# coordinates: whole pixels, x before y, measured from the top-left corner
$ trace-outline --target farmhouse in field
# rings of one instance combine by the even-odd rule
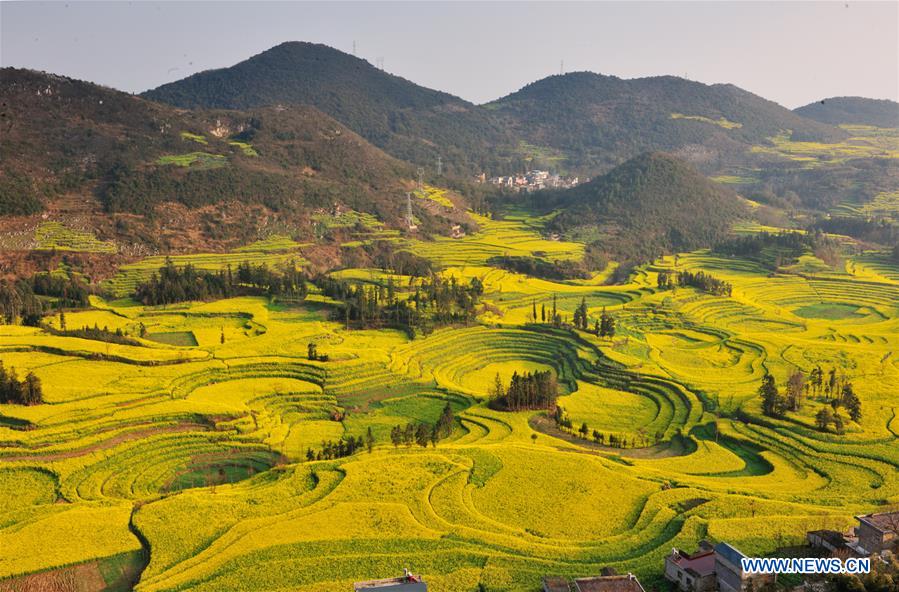
[[[717,587],[720,592],[743,592],[749,588],[751,583],[753,588],[758,589],[762,584],[774,582],[776,578],[776,574],[745,574],[742,569],[742,559],[746,557],[743,553],[727,543],[719,543],[714,546],[715,572]]]
[[[899,531],[899,511],[878,513],[856,516],[860,523],[856,530],[858,536],[857,551],[863,555],[875,554],[894,549],[898,541]]]
[[[725,542],[713,546],[705,541],[701,541],[698,550],[693,553],[687,553],[675,548],[665,559],[665,578],[677,585],[680,592],[745,592],[750,586],[750,581],[756,589],[762,584],[775,581],[775,574],[743,574],[741,561],[745,556],[738,550]]]
[[[855,554],[854,550],[857,546],[858,541],[857,537],[833,530],[823,529],[808,532],[806,538],[810,547],[820,550],[831,556],[837,556],[847,554]]]
[[[665,559],[665,578],[677,585],[678,589],[684,592],[713,592],[717,587],[715,568],[715,555],[713,547],[705,541],[701,541],[698,550],[691,554],[682,551],[675,548]]]
[[[543,592],[645,592],[637,577],[631,574],[626,575],[606,575],[593,577],[577,578],[572,581],[562,577],[544,577],[543,582]]]
[[[860,524],[849,533],[844,533],[832,530],[821,530],[809,531],[806,538],[810,547],[826,552],[832,556],[854,555],[864,557],[889,551],[894,551],[899,543],[899,511],[855,516]]]
[[[414,575],[406,569],[401,577],[364,581],[354,583],[354,591],[366,591],[371,590],[387,592],[427,592],[427,586],[420,576]]]

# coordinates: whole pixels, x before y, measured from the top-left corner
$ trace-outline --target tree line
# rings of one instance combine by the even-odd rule
[[[7,371],[0,360],[0,404],[35,405],[43,403],[43,391],[40,379],[30,371],[22,381],[18,377],[15,368],[11,368]]]
[[[136,286],[135,299],[146,305],[157,305],[188,301],[203,301],[230,297],[247,292],[256,293],[262,292],[271,296],[304,299],[307,291],[304,275],[291,264],[287,264],[278,270],[270,269],[266,264],[252,265],[248,262],[239,263],[235,274],[230,265],[226,269],[215,272],[199,270],[190,264],[178,268],[171,260],[167,258],[165,264],[146,281]]]
[[[310,447],[307,449],[306,456],[307,461],[314,461],[329,460],[351,456],[357,452],[366,448],[370,454],[372,452],[375,440],[371,428],[369,428],[364,439],[362,436],[353,437],[344,435],[338,441],[334,442],[330,440],[322,441],[321,447],[317,452]]]
[[[434,424],[409,422],[405,426],[395,425],[391,430],[391,441],[395,448],[402,444],[410,447],[415,444],[425,448],[430,443],[434,448],[440,440],[448,437],[452,433],[454,422],[454,415],[451,407],[448,402],[443,409],[440,417]]]
[[[89,305],[89,290],[86,284],[75,278],[64,277],[47,273],[40,273],[27,278],[21,278],[14,281],[4,279],[0,281],[0,316],[6,324],[14,324],[20,321],[23,325],[38,326],[42,317],[50,306],[46,299],[54,299],[57,307],[85,307]]]
[[[686,271],[672,272],[666,270],[659,272],[657,279],[657,284],[660,289],[671,289],[677,287],[694,287],[704,292],[719,296],[731,296],[732,292],[732,284],[716,278],[709,274],[702,271],[694,272]]]
[[[799,369],[790,374],[782,391],[777,385],[774,377],[769,374],[765,376],[758,390],[758,394],[762,399],[762,410],[765,415],[777,418],[785,417],[788,412],[795,412],[801,409],[805,399],[811,396],[816,396],[830,404],[818,411],[815,419],[817,427],[826,432],[832,424],[836,432],[841,433],[845,430],[845,419],[840,412],[840,408],[844,408],[849,419],[857,423],[862,417],[861,401],[855,392],[852,384],[845,375],[838,375],[834,367],[828,373],[818,366],[807,375]]]
[[[473,278],[466,284],[460,283],[454,276],[447,279],[436,276],[429,277],[416,284],[414,293],[404,300],[399,297],[397,284],[392,277],[385,284],[369,285],[348,282],[325,275],[321,275],[313,279],[324,295],[341,301],[343,319],[347,326],[352,323],[365,328],[391,326],[403,329],[413,336],[418,332],[429,333],[436,326],[459,323],[467,323],[474,320],[484,286],[478,278]]]
[[[586,422],[582,422],[581,426],[575,430],[573,422],[561,406],[557,406],[554,418],[557,427],[563,431],[589,441],[590,440],[599,445],[615,448],[644,447],[657,443],[665,436],[661,431],[655,433],[654,438],[642,432],[631,436],[629,440],[627,435],[600,432],[597,428],[591,430]]]
[[[87,339],[123,345],[134,345],[139,347],[142,343],[125,334],[120,327],[112,331],[106,326],[100,328],[96,322],[92,328],[84,324],[81,328],[68,329],[66,318],[64,311],[60,310],[58,315],[59,321],[59,330],[45,323],[41,327],[49,333],[60,336]]]
[[[488,258],[487,265],[544,279],[558,280],[579,279],[589,277],[587,265],[583,262],[569,261],[557,261],[551,262],[537,257],[504,255]]]
[[[494,384],[489,393],[490,398],[489,403],[491,408],[502,410],[513,411],[540,409],[554,411],[559,393],[558,382],[554,372],[548,370],[544,371],[528,372],[521,374],[514,371],[507,388],[504,384],[499,374],[495,376]]]
[[[821,243],[828,240],[822,231],[808,233],[785,230],[777,233],[771,233],[766,231],[740,236],[723,241],[713,246],[713,252],[720,254],[750,258],[758,257],[767,249],[779,249],[798,256],[806,249],[813,249]]]

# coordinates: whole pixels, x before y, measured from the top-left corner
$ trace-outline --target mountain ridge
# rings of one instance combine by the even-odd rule
[[[708,85],[671,76],[625,79],[585,71],[545,77],[494,101],[478,105],[379,70],[366,61],[321,44],[288,41],[227,68],[205,71],[145,92],[140,96],[186,108],[243,108],[292,103],[312,104],[394,156],[421,165],[433,166],[439,156],[449,172],[467,175],[488,171],[501,175],[536,166],[589,174],[601,173],[647,149],[694,151],[694,163],[708,171],[732,162],[746,163],[745,149],[790,128],[796,139],[818,141],[846,138],[844,130],[805,118],[777,104],[730,84]]]
[[[877,127],[894,128],[899,127],[899,103],[885,99],[873,99],[862,97],[851,96],[847,97],[833,97],[824,99],[796,108],[795,112],[807,118],[835,125],[850,124],[873,125]]]
[[[391,157],[324,113],[309,105],[261,108],[248,111],[214,110],[187,111],[75,79],[7,67],[0,71],[4,139],[0,151],[4,166],[0,181],[0,214],[33,215],[59,199],[76,196],[98,231],[108,236],[133,234],[167,249],[178,245],[166,243],[159,226],[166,217],[158,208],[172,204],[186,209],[181,221],[201,247],[222,248],[251,239],[258,225],[279,219],[304,228],[315,208],[328,210],[337,205],[376,215],[382,222],[402,228],[405,211],[401,198],[411,187],[415,171],[411,165]],[[201,218],[224,203],[240,203],[236,211],[248,207],[265,209],[259,220],[249,219],[202,233],[202,227],[213,228]],[[459,211],[442,221],[424,211],[420,214],[422,230],[448,229],[452,222],[462,222]],[[23,211],[4,209],[22,196],[23,182],[35,206]]]

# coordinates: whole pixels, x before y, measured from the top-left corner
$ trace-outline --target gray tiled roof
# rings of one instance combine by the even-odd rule
[[[718,543],[714,548],[715,553],[723,558],[734,566],[739,569],[741,568],[741,559],[745,557],[745,555],[734,547],[727,543]]]

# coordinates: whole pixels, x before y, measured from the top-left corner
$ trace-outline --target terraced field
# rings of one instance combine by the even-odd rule
[[[853,515],[899,501],[899,428],[895,396],[899,385],[899,270],[878,252],[853,256],[842,269],[772,274],[754,263],[698,251],[638,267],[626,285],[605,286],[604,275],[568,283],[542,280],[487,267],[485,261],[495,254],[526,254],[560,259],[580,257],[582,245],[542,239],[524,219],[482,220],[479,234],[410,246],[435,260],[446,277],[480,278],[486,290],[477,323],[443,328],[414,340],[393,329],[348,330],[318,305],[286,306],[251,297],[157,308],[94,297],[91,309],[66,313],[69,326],[106,326],[136,338],[135,346],[53,335],[36,328],[0,325],[0,360],[21,374],[31,370],[43,381],[47,404],[30,407],[0,405],[0,549],[0,579],[137,552],[145,561],[137,591],[290,589],[308,592],[350,589],[352,581],[394,574],[405,567],[424,574],[432,591],[535,590],[544,574],[583,576],[607,566],[638,573],[648,586],[659,579],[663,557],[673,546],[692,548],[701,537],[728,541],[748,553],[769,553],[778,544],[798,543],[810,528],[845,528]],[[840,435],[815,430],[814,415],[826,402],[810,395],[800,411],[780,420],[762,416],[756,389],[767,371],[782,384],[793,369],[809,370],[818,364],[847,373],[863,403],[863,415]],[[485,405],[494,377],[545,369],[553,370],[563,390],[559,402],[577,429],[582,423],[604,435],[600,443],[561,432],[538,411],[499,412]],[[616,317],[617,333],[610,339],[533,321],[532,311],[555,304],[569,318],[583,298],[592,320],[604,309]],[[180,259],[211,270],[246,260],[301,262],[297,243],[277,237],[235,253]],[[391,444],[393,426],[436,421],[448,403],[455,416],[452,434],[429,448]],[[692,288],[659,291],[655,277],[662,270],[701,270],[734,284],[732,297],[710,296]],[[340,459],[306,460],[326,440],[364,436],[372,429],[374,449]],[[124,268],[110,286],[121,295],[161,262],[155,259]],[[389,276],[377,270],[343,270],[337,276],[376,285]],[[306,359],[309,342],[330,358],[325,362]],[[626,446],[609,447],[611,435]],[[139,338],[141,324],[152,339]]]
[[[230,266],[235,269],[240,264],[246,262],[252,265],[266,264],[271,267],[292,263],[299,267],[307,262],[302,256],[300,250],[304,245],[283,236],[272,236],[227,253],[203,253],[199,254],[149,257],[137,262],[121,266],[116,276],[105,282],[103,287],[116,296],[124,296],[132,294],[137,284],[147,280],[164,265],[167,258],[172,260],[176,266],[192,265],[199,269],[213,271],[223,270]]]
[[[582,258],[584,249],[583,244],[545,239],[535,229],[540,221],[524,217],[509,217],[503,220],[495,220],[474,214],[469,215],[479,225],[479,232],[456,239],[444,237],[439,237],[431,241],[410,241],[409,247],[413,252],[432,260],[441,267],[483,266],[492,257],[505,255],[518,256],[540,256],[552,260],[576,260]]]

